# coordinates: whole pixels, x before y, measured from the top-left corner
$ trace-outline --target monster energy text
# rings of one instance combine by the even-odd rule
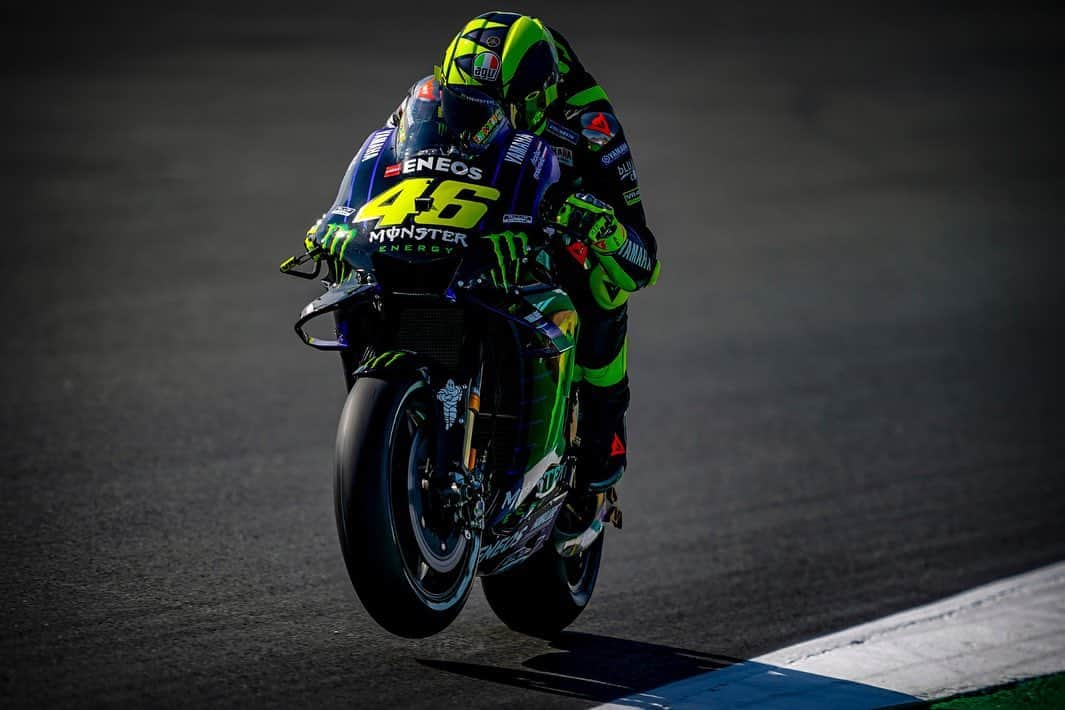
[[[370,232],[369,243],[383,243],[387,240],[390,244],[397,240],[405,240],[442,242],[467,247],[466,234],[437,228],[407,226],[399,227],[392,227],[376,229]]]

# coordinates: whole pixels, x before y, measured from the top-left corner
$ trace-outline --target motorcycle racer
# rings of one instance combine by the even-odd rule
[[[304,307],[294,328],[305,344],[340,353],[348,394],[338,425],[334,490],[338,531],[348,573],[364,606],[383,627],[402,636],[423,637],[445,628],[462,608],[477,575],[495,615],[516,631],[549,637],[569,625],[587,606],[598,575],[607,523],[622,527],[614,486],[626,470],[627,299],[659,277],[655,240],[645,221],[632,153],[608,98],[565,42],[537,19],[512,13],[488,13],[466,24],[431,75],[415,83],[385,126],[369,133],[350,163],[332,206],[306,233],[304,254],[283,261],[280,271],[312,280],[327,266],[326,292]],[[334,338],[309,335],[304,325],[326,314],[334,320]],[[313,271],[295,268],[314,259]]]
[[[417,81],[410,94],[426,90],[470,87],[501,101],[514,128],[535,133],[552,146],[562,170],[561,180],[545,201],[541,216],[580,237],[585,247],[570,249],[575,259],[561,265],[559,274],[582,319],[577,346],[577,363],[584,373],[579,392],[580,400],[578,488],[591,494],[603,494],[621,479],[627,464],[625,418],[630,399],[627,366],[627,301],[631,293],[656,282],[660,268],[655,237],[646,222],[632,150],[606,92],[580,62],[566,38],[539,19],[517,13],[493,11],[477,16],[465,24],[448,46],[434,76]],[[405,100],[388,119],[389,126],[400,126]]]

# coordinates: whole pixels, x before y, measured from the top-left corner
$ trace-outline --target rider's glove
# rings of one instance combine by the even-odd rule
[[[594,252],[600,255],[608,255],[617,252],[625,243],[627,236],[625,228],[617,219],[611,206],[588,193],[575,193],[567,196],[558,212],[556,221],[579,237],[585,240]]]
[[[326,216],[324,213],[314,224],[309,227],[305,235],[304,244],[306,251],[313,257],[315,261],[319,260],[323,252],[316,240],[319,229]]]

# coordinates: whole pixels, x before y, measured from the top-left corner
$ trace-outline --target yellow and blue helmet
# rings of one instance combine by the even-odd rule
[[[558,58],[554,40],[549,30],[540,19],[516,13],[495,11],[482,14],[466,23],[446,49],[438,74],[443,87],[476,89],[504,103],[514,128],[540,133],[545,125],[548,106],[557,99],[559,75]]]

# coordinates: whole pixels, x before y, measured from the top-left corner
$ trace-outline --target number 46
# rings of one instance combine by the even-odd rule
[[[377,195],[361,207],[352,221],[356,222],[378,219],[377,227],[398,225],[414,214],[413,221],[418,224],[472,229],[488,211],[488,204],[498,199],[500,191],[492,187],[452,180],[441,181],[427,196],[432,203],[429,209],[420,212],[415,201],[422,196],[434,179],[430,178],[409,178]],[[463,192],[469,193],[466,197],[478,198],[479,201],[458,197]]]

